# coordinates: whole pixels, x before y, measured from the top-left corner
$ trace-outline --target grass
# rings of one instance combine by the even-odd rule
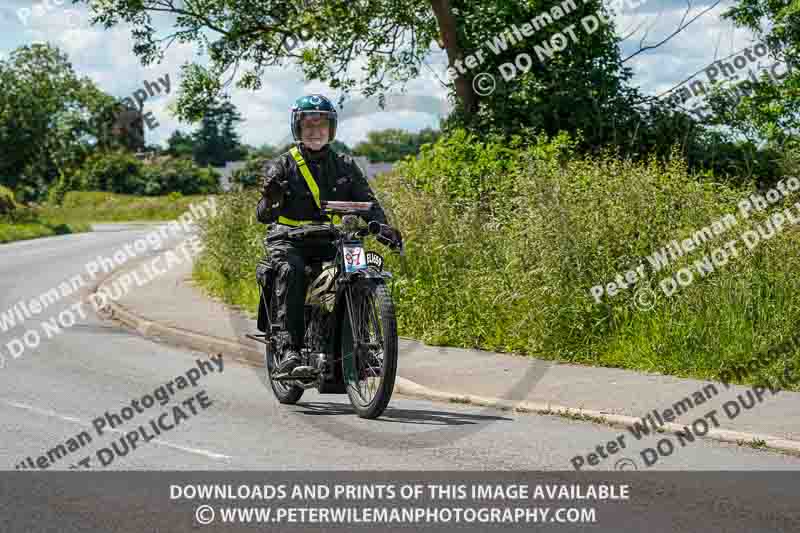
[[[201,259],[195,262],[193,272],[193,280],[209,294],[224,301],[234,305],[254,319],[257,315],[257,311],[260,294],[253,274],[252,280],[239,280],[235,283],[228,283],[220,273],[210,268],[207,262]]]
[[[23,240],[88,231],[91,229],[88,224],[61,224],[35,223],[15,224],[4,222],[0,222],[0,243],[6,243]]]
[[[39,210],[44,217],[54,217],[69,222],[95,223],[100,222],[166,221],[175,219],[188,210],[191,203],[200,203],[206,200],[207,195],[198,195],[184,196],[177,194],[162,196],[140,196],[90,191],[73,191],[66,193],[61,206],[45,205]]]
[[[90,231],[92,223],[111,222],[160,222],[173,220],[189,210],[190,204],[203,202],[209,197],[205,195],[183,196],[179,194],[151,197],[91,191],[74,191],[66,193],[62,205],[46,205],[31,207],[19,207],[12,218],[0,216],[0,243],[65,234]]]
[[[90,231],[90,225],[82,222],[67,222],[56,216],[44,216],[36,210],[23,207],[18,207],[12,215],[0,216],[0,243],[6,243],[37,238]]]

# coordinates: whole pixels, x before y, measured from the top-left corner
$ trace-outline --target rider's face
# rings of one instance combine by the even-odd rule
[[[328,117],[321,115],[303,117],[300,122],[301,134],[301,139],[304,144],[313,150],[320,150],[328,142],[329,138],[330,125]]]

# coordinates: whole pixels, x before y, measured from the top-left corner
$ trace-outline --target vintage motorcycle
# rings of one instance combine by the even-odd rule
[[[287,375],[274,377],[274,370],[281,362],[282,356],[277,349],[277,307],[274,302],[273,273],[269,268],[257,274],[261,293],[257,324],[262,333],[246,336],[265,344],[265,372],[275,395],[281,404],[295,404],[307,388],[316,388],[320,393],[347,394],[357,414],[363,418],[374,419],[382,414],[390,401],[394,386],[398,360],[398,340],[394,303],[386,281],[392,279],[392,274],[383,270],[384,259],[375,252],[365,252],[362,239],[370,235],[402,254],[402,243],[392,242],[384,233],[388,227],[374,221],[365,227],[357,222],[357,215],[367,215],[372,207],[372,202],[331,202],[322,202],[322,213],[328,215],[331,222],[302,226],[268,238],[267,243],[282,239],[329,239],[337,248],[335,260],[306,267],[306,290],[304,312],[305,324],[304,345],[299,352],[306,366],[303,379]],[[341,217],[341,224],[333,223]]]

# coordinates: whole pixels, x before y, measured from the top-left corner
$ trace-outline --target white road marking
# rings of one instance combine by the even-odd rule
[[[50,417],[86,426],[91,426],[91,424],[74,417],[63,415],[51,410],[39,408],[25,404],[8,400],[0,399],[0,401],[10,406],[26,410]],[[205,450],[187,447],[175,444],[159,439],[153,439],[151,442],[164,446],[189,453],[200,455],[214,459],[231,459],[233,457]],[[123,434],[128,432],[116,429],[109,429],[108,432]]]

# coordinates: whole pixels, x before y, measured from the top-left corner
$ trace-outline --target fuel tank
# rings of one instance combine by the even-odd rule
[[[318,305],[330,312],[334,309],[336,285],[335,287],[336,273],[336,267],[335,262],[322,262],[322,271],[312,282],[308,284],[305,301],[305,305]]]

